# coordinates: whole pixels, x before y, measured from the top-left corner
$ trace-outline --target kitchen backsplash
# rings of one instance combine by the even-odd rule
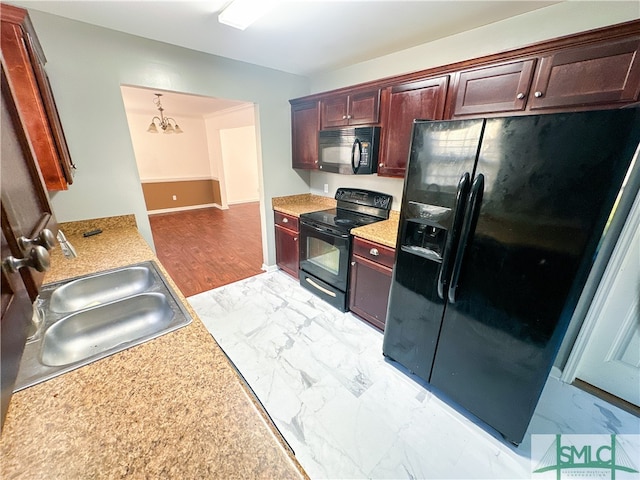
[[[393,197],[392,206],[392,210],[400,211],[404,179],[398,178],[381,177],[377,175],[345,175],[312,171],[310,174],[310,192],[316,195],[333,197],[335,195],[337,188],[344,187],[360,188],[389,194]],[[325,184],[327,187],[325,192]]]

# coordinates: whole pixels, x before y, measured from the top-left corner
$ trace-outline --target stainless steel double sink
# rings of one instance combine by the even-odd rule
[[[50,284],[43,286],[34,306],[33,329],[25,347],[14,391],[20,390],[62,374],[177,329],[190,323],[193,320],[153,261],[142,263]]]

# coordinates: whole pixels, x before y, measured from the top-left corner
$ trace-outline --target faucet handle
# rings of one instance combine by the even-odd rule
[[[19,246],[22,251],[26,253],[30,251],[30,248],[37,246],[41,246],[47,250],[51,250],[55,245],[55,237],[49,229],[45,228],[35,237],[31,239],[24,236],[19,237],[17,241]]]

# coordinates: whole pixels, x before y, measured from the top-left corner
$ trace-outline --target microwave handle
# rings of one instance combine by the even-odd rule
[[[356,137],[352,146],[351,157],[351,161],[352,169],[354,174],[357,174],[358,171],[360,166],[360,160],[362,152],[362,146],[360,140]],[[358,159],[356,164],[355,160],[355,157],[356,147],[358,150]]]

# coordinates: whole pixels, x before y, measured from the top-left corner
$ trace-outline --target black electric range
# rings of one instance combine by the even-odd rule
[[[349,276],[350,260],[352,245],[351,229],[388,219],[393,197],[387,194],[360,189],[340,188],[336,191],[337,208],[312,212],[300,215],[300,282],[303,287],[311,291],[342,311],[348,311]]]

